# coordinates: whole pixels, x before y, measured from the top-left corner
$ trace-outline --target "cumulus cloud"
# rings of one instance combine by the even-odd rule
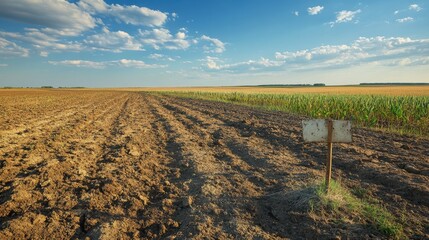
[[[157,10],[153,10],[145,7],[139,7],[134,5],[128,6],[124,6],[116,4],[113,4],[108,11],[111,15],[116,17],[123,22],[128,24],[139,25],[158,27],[163,25],[167,19],[167,14],[164,13]]]
[[[33,24],[53,29],[60,30],[65,34],[72,36],[75,36],[86,30],[94,28],[96,25],[96,20],[87,12],[78,7],[77,5],[64,0],[22,0],[18,1],[14,0],[2,0],[0,3],[0,17],[8,18],[14,20],[30,24]]]
[[[48,61],[50,64],[55,65],[70,66],[87,68],[98,69],[103,69],[109,66],[129,67],[130,68],[160,68],[167,67],[164,65],[148,64],[142,61],[137,60],[123,59],[119,59],[121,60],[109,61],[101,61],[97,62],[97,61],[78,60],[74,60],[52,61]]]
[[[0,17],[6,18],[34,25],[30,28],[26,28],[23,32],[17,33],[7,33],[3,32],[0,36],[10,39],[17,39],[31,44],[38,49],[44,49],[40,56],[46,56],[49,50],[64,50],[79,51],[84,49],[109,50],[117,52],[124,50],[141,50],[141,43],[134,41],[133,37],[124,31],[110,32],[104,30],[100,33],[88,36],[83,43],[88,44],[88,46],[83,46],[79,43],[64,40],[67,37],[77,37],[89,29],[93,29],[98,25],[104,25],[102,21],[99,17],[112,17],[119,21],[127,24],[148,26],[151,27],[158,27],[164,24],[167,19],[167,14],[159,11],[133,5],[128,6],[116,4],[109,5],[102,0],[83,0],[72,2],[64,0],[2,0],[0,3]],[[188,42],[184,40],[186,36],[183,32],[177,34],[178,40],[176,44],[177,48],[186,48]]]
[[[402,23],[411,22],[415,20],[411,17],[404,17],[406,18],[396,19],[397,22]]]
[[[417,11],[418,12],[422,10],[422,8],[417,4],[412,4],[409,6],[409,10]]]
[[[164,48],[172,50],[186,49],[190,47],[190,42],[185,38],[187,37],[185,33],[180,31],[174,37],[168,29],[162,28],[156,28],[151,30],[139,30],[140,40],[143,44],[148,45],[152,47],[157,50]]]
[[[369,62],[377,62],[381,64],[384,62],[390,64],[404,58],[418,59],[429,54],[429,39],[413,40],[409,38],[395,37],[397,38],[388,38],[379,36],[381,37],[367,38],[361,37],[349,45],[328,45],[322,46],[308,50],[302,50],[294,52],[277,52],[275,56],[279,60],[284,60],[286,64],[294,64],[311,67],[321,67],[344,66]]]
[[[334,22],[330,22],[330,25],[333,26],[336,24],[341,23],[349,22],[353,20],[356,16],[357,14],[361,12],[361,10],[359,9],[355,11],[350,11],[344,10],[339,12],[338,11],[336,15],[336,19]]]
[[[31,44],[34,48],[45,52],[49,50],[60,51],[79,51],[83,49],[83,47],[80,43],[60,40],[58,37],[47,33],[42,28],[42,30],[34,28],[26,28],[24,33],[6,32],[0,31],[0,36],[11,39],[14,39]]]
[[[404,66],[425,65],[429,65],[429,39],[415,39],[400,37],[395,37],[389,38],[380,36],[371,38],[361,37],[350,44],[332,45],[325,45],[310,49],[304,49],[296,51],[276,52],[275,59],[259,58],[261,59],[232,63],[225,63],[221,59],[214,57],[208,57],[203,60],[206,71],[223,71],[235,73],[241,73],[251,71],[277,71],[281,70],[304,71],[319,69],[344,68],[366,64],[388,66]]]
[[[186,33],[182,32],[178,32],[176,35],[177,39],[185,39],[186,37]]]
[[[221,66],[218,65],[219,58],[208,56],[206,58],[206,63],[205,63],[207,68],[209,69],[213,69],[217,70],[221,69]]]
[[[109,5],[104,2],[104,0],[80,0],[77,4],[80,8],[92,14],[103,12],[107,12]]]
[[[207,53],[221,53],[225,51],[226,50],[225,43],[216,38],[212,38],[208,36],[204,35],[200,38],[200,39],[204,41],[209,42],[209,45],[205,45],[204,48]]]
[[[118,20],[127,24],[148,26],[153,27],[160,27],[166,22],[167,18],[167,14],[160,11],[134,5],[126,5],[112,4],[110,5],[105,3],[104,0],[80,0],[77,4],[80,8],[92,14],[100,13],[106,15],[112,16]],[[174,19],[177,14],[172,13]]]
[[[299,12],[297,11],[296,10],[293,14],[296,16],[299,16]]]
[[[29,55],[29,49],[27,49],[16,44],[17,43],[12,42],[0,37],[0,54],[1,56],[10,57],[17,57],[15,56],[22,57],[28,57]]]
[[[316,15],[320,13],[324,8],[323,6],[316,6],[312,7],[309,7],[307,10],[309,15]]]
[[[7,18],[26,23],[28,27],[12,32],[0,31],[0,36],[9,42],[16,44],[24,43],[24,46],[31,45],[30,49],[45,58],[54,52],[60,52],[71,51],[75,52],[92,50],[117,52],[128,51],[142,51],[146,47],[151,47],[155,49],[184,50],[200,42],[206,43],[202,47],[205,52],[221,53],[225,51],[225,44],[218,39],[206,36],[198,37],[188,36],[187,28],[180,28],[176,33],[162,27],[170,15],[170,19],[179,18],[177,13],[165,13],[160,11],[133,5],[107,4],[104,0],[78,0],[74,1],[62,0],[1,0],[0,5],[0,17]],[[137,34],[117,29],[110,31],[103,22],[107,18],[112,18],[118,23],[128,24],[146,27],[143,29],[139,29]],[[174,61],[174,58],[164,58],[164,60]],[[21,56],[24,54],[17,54],[14,56]]]
[[[142,48],[142,44],[137,42],[135,39],[126,32],[122,31],[118,31],[110,32],[107,28],[103,28],[102,33],[89,36],[84,41],[87,46],[93,49],[98,50],[118,52],[125,50],[130,50],[139,51],[143,50]]]

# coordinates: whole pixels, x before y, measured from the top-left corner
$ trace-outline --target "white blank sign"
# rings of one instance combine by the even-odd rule
[[[328,121],[324,119],[315,119],[313,120],[306,120],[302,121],[303,127],[303,136],[305,142],[328,142]],[[351,125],[351,121],[333,120],[332,142],[352,142]]]

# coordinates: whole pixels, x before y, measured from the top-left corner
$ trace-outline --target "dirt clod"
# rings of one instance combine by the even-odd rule
[[[420,172],[421,171],[414,166],[415,165],[410,164],[406,164],[404,167],[405,170],[410,173],[419,174]]]

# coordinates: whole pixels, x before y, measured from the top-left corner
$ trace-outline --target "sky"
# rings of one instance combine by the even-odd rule
[[[220,0],[141,0],[123,1],[89,0],[0,0],[0,86],[27,87],[49,86],[62,87],[224,86],[270,84],[305,84],[324,83],[330,85],[358,84],[364,82],[429,82],[429,1],[389,0],[345,1],[333,0],[323,1],[301,0],[250,0],[242,1]]]

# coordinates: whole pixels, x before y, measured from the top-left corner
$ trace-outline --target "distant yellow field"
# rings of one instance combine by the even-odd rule
[[[341,94],[350,95],[354,94],[359,95],[379,95],[402,96],[429,96],[429,85],[423,86],[337,86],[315,87],[153,87],[131,88],[100,88],[96,89],[92,88],[70,89],[65,88],[61,89],[0,89],[0,95],[40,94],[40,92],[55,91],[86,91],[84,90],[121,91],[189,91],[212,92],[225,92],[260,93],[293,94],[297,93],[332,94]]]
[[[429,96],[429,86],[329,86],[327,87],[291,87],[283,88],[279,87],[275,88],[273,87],[195,87],[161,88],[139,88],[125,89],[123,90],[143,91],[141,90],[150,91],[192,91],[215,92],[232,92],[255,93],[283,93],[287,94],[302,93],[333,94],[338,94],[379,95],[406,96]]]

